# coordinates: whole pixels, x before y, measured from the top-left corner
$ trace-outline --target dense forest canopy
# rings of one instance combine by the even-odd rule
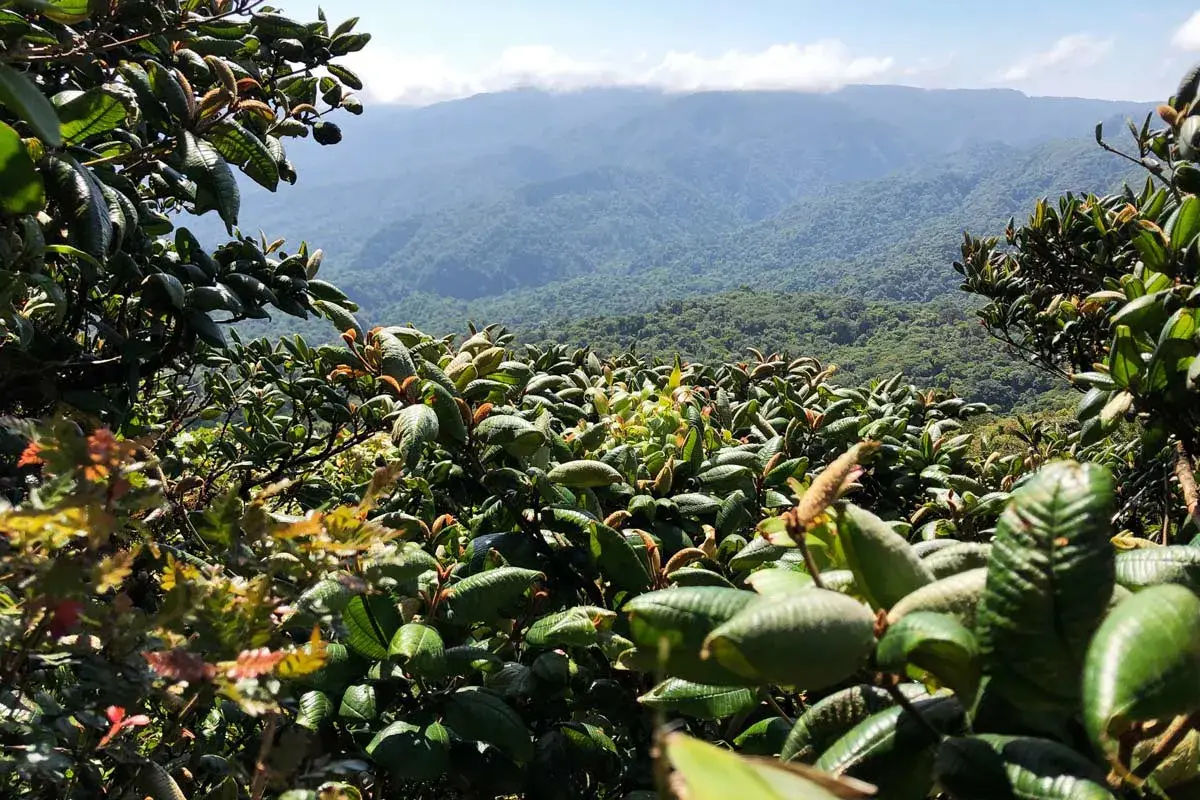
[[[298,20],[252,0],[19,0],[0,3],[0,791],[9,797],[300,800],[479,798],[1176,798],[1200,797],[1200,534],[1197,271],[1200,261],[1200,69],[1188,74],[1167,103],[1129,123],[1132,142],[1119,147],[1099,124],[1091,148],[1049,143],[1087,102],[1040,105],[1014,93],[963,98],[859,86],[831,96],[582,93],[559,105],[534,92],[515,96],[580,155],[574,179],[540,157],[542,188],[481,173],[494,197],[468,200],[486,222],[514,202],[549,206],[543,222],[622,206],[635,188],[654,202],[685,176],[721,188],[731,178],[680,144],[715,105],[746,111],[706,136],[755,165],[734,205],[747,222],[703,243],[681,235],[713,207],[700,195],[628,229],[626,242],[591,224],[566,227],[544,274],[517,276],[521,290],[490,298],[497,310],[592,280],[549,321],[538,313],[450,332],[467,297],[412,294],[432,328],[352,300],[357,273],[302,237],[253,236],[249,183],[285,197],[308,170],[288,153],[340,143],[343,123],[363,111],[360,80],[340,59],[370,44],[355,20]],[[432,291],[452,264],[500,281],[507,272],[473,247],[495,232],[453,212],[457,187],[447,186],[437,236],[415,224],[386,230],[422,242],[413,275]],[[851,176],[834,177],[821,124],[848,102],[892,120],[896,138]],[[481,160],[528,134],[506,97],[473,99],[472,109],[507,123],[460,145]],[[413,154],[434,151],[458,109],[384,113]],[[960,384],[1017,405],[1053,389],[1077,399],[1073,412],[1004,417],[954,391]],[[608,144],[575,136],[581,118],[626,139],[626,170],[595,163]],[[247,335],[284,314],[319,332]],[[874,180],[924,158],[942,159],[944,171]],[[1002,219],[1013,202],[1026,207],[998,236],[961,230]],[[591,237],[632,260],[600,263],[578,247]],[[1005,146],[984,159],[971,144],[988,124]],[[925,119],[947,126],[937,144],[905,132]],[[915,229],[876,211],[879,202],[908,204]],[[657,225],[682,237],[659,252],[645,250]],[[298,202],[288,226],[329,229]],[[762,133],[781,164],[742,144]],[[344,169],[370,169],[376,158],[360,147]],[[1021,356],[1025,368],[999,371],[1001,348]],[[930,288],[956,283],[966,292],[957,304]],[[947,112],[949,102],[982,102],[965,118]],[[1057,184],[1096,179],[1095,195]]]

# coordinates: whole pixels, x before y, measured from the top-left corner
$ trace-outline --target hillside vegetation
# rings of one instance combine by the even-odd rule
[[[0,9],[0,691],[0,796],[46,799],[411,800],[496,798],[634,800],[909,799],[1179,800],[1200,794],[1200,489],[1200,288],[1200,69],[1191,73],[1113,162],[1142,170],[1131,187],[1034,201],[1000,238],[961,234],[951,270],[983,332],[1079,398],[1073,412],[987,419],[988,406],[883,370],[928,362],[931,381],[982,380],[981,343],[960,306],[748,288],[699,298],[656,296],[618,320],[581,312],[545,328],[439,324],[430,332],[370,313],[334,283],[323,251],[305,241],[241,235],[254,224],[235,174],[282,195],[304,168],[288,156],[299,139],[337,146],[362,81],[340,61],[370,43],[355,21],[296,20],[247,0],[91,4],[43,0]],[[593,125],[627,134],[629,153],[660,157],[667,142],[639,130],[640,121],[729,101],[781,122],[838,114],[845,98],[887,109],[887,91],[864,88],[824,98],[687,98],[599,93]],[[519,141],[540,123],[565,138],[588,103],[518,95],[545,119],[508,119],[511,97],[471,101],[498,129],[466,140],[481,159],[495,138]],[[415,154],[430,155],[455,106],[393,117]],[[275,314],[326,327],[332,337],[243,335]],[[752,123],[664,128],[676,140],[708,130],[732,150]],[[915,103],[894,125],[940,116],[942,95],[904,95]],[[847,381],[811,345],[860,356]],[[1039,387],[1014,371],[992,387],[1023,400]],[[954,206],[928,197],[929,218],[954,224]],[[794,145],[819,177],[819,141]],[[225,233],[197,235],[187,225],[214,218]],[[1025,98],[1002,93],[1000,111],[1027,108]],[[1079,104],[1050,103],[1047,127]],[[939,146],[902,137],[900,154]],[[999,208],[968,190],[960,202]],[[690,357],[662,340],[675,331]]]

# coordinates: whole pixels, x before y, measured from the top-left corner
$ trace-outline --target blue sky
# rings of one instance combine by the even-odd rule
[[[366,78],[369,93],[377,100],[419,104],[521,85],[566,89],[600,85],[643,85],[673,90],[786,88],[820,91],[851,83],[897,83],[938,88],[1011,87],[1033,94],[1144,100],[1165,99],[1190,62],[1200,59],[1200,3],[1165,0],[1144,4],[1106,0],[1055,2],[1034,0],[982,3],[972,0],[885,1],[727,0],[324,0],[322,5],[333,22],[356,14],[374,38],[367,50],[346,62]],[[310,0],[276,0],[287,12],[311,16],[317,5]]]

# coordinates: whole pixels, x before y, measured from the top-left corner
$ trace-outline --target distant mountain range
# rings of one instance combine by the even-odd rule
[[[1118,138],[1127,118],[1142,121],[1153,105],[1068,98],[1037,98],[1009,90],[927,90],[890,86],[853,86],[834,93],[716,92],[680,95],[633,89],[608,89],[559,94],[522,90],[480,96],[418,109],[377,106],[345,125],[343,144],[326,149],[301,139],[287,142],[301,181],[273,195],[247,186],[242,216],[246,229],[292,240],[304,237],[327,252],[321,275],[349,292],[368,321],[412,322],[437,332],[458,331],[467,319],[536,325],[603,315],[638,314],[666,301],[740,289],[771,292],[824,292],[886,301],[925,302],[956,293],[957,277],[950,267],[964,230],[998,234],[1009,217],[1026,213],[1038,197],[1070,191],[1107,191],[1133,175],[1127,163],[1099,150],[1090,133],[1100,120]]]

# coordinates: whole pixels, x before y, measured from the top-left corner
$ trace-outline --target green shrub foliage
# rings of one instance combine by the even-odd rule
[[[1005,247],[967,237],[960,269],[989,329],[1086,390],[1077,427],[1049,419],[980,422],[988,407],[895,377],[847,387],[820,360],[762,354],[738,363],[666,361],[552,344],[522,346],[497,325],[439,338],[410,327],[361,325],[352,302],[316,277],[320,252],[237,235],[237,170],[269,189],[295,177],[279,143],[290,135],[337,143],[333,108],[357,112],[358,78],[333,60],[366,44],[354,23],[298,22],[254,3],[37,1],[0,7],[0,154],[3,158],[0,395],[4,404],[4,500],[0,511],[0,791],[5,796],[203,798],[701,798],[1117,798],[1194,796],[1198,789],[1200,557],[1195,546],[1193,281],[1200,217],[1188,160],[1197,153],[1194,78],[1161,113],[1169,128],[1133,130],[1151,181],[1143,192],[1042,204]],[[336,344],[244,339],[218,325],[274,309],[329,317],[342,336]],[[178,211],[219,214],[235,239],[208,253],[178,224]]]

